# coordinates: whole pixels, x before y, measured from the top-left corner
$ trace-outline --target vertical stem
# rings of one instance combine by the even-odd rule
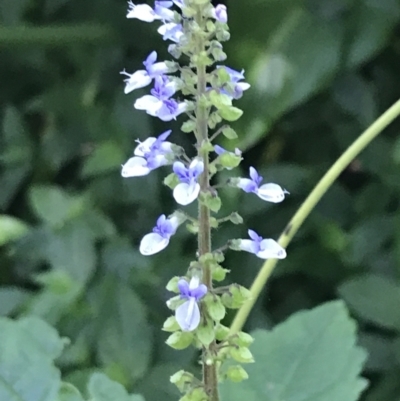
[[[205,52],[205,45],[201,30],[198,37],[197,54],[198,58],[196,65],[197,80],[197,99],[196,116],[197,124],[196,128],[197,144],[199,151],[198,155],[201,157],[204,163],[204,171],[201,176],[199,181],[202,192],[208,191],[210,183],[209,170],[209,155],[207,150],[202,150],[202,143],[208,140],[208,110],[201,101],[206,92],[206,67],[201,59],[201,54]],[[206,362],[208,354],[212,354],[217,342],[213,341],[208,347],[203,350],[203,381],[206,391],[210,398],[210,401],[219,401],[218,388],[217,367],[215,363],[210,365]],[[211,236],[210,211],[208,207],[199,203],[199,208],[198,215],[199,219],[198,248],[199,256],[211,252]],[[212,287],[212,278],[209,266],[203,266],[203,282],[210,290]],[[201,28],[203,23],[202,7],[199,6],[195,20]]]

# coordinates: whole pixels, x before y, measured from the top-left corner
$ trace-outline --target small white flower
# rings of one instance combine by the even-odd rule
[[[260,236],[253,230],[248,230],[248,233],[251,239],[240,239],[240,249],[247,252],[255,254],[258,257],[262,259],[268,259],[272,258],[279,259],[283,259],[286,257],[286,253],[285,249],[280,246],[277,242],[272,239],[264,239]]]
[[[170,217],[172,218],[167,219],[165,215],[162,215],[158,218],[156,226],[153,229],[152,233],[147,234],[142,238],[139,249],[141,254],[146,255],[144,256],[152,255],[161,251],[167,247],[169,243],[171,236],[175,234],[177,229],[179,225],[179,219],[175,216]]]

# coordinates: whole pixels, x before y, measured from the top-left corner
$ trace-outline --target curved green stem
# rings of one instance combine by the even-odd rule
[[[400,100],[398,100],[369,127],[356,140],[341,156],[332,166],[322,178],[295,214],[281,235],[278,241],[281,246],[285,249],[304,221],[322,197],[327,191],[338,177],[355,157],[400,114]],[[235,333],[241,330],[251,310],[277,263],[278,259],[270,259],[265,262],[250,289],[252,298],[243,305],[238,311],[230,328],[231,333]]]

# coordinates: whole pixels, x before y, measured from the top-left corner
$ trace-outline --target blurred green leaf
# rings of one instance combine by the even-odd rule
[[[89,279],[95,268],[96,260],[96,253],[92,229],[86,225],[84,220],[73,220],[64,225],[61,229],[57,230],[52,236],[49,236],[47,244],[45,244],[45,249],[44,256],[53,269],[64,271],[70,275],[76,282],[84,284]]]
[[[39,319],[30,317],[15,321],[5,318],[0,318],[0,330],[2,337],[0,344],[0,399],[10,401],[53,401],[56,397],[60,384],[60,373],[53,364],[53,360],[60,354],[64,346],[64,341],[60,338],[55,330]]]
[[[88,388],[90,396],[93,401],[144,401],[143,397],[135,394],[129,395],[125,389],[122,385],[109,379],[106,375],[99,373],[94,373],[91,377],[88,384]]]
[[[60,226],[65,223],[69,219],[83,212],[84,200],[82,197],[72,197],[59,188],[52,186],[45,186],[44,185],[32,187],[29,194],[31,206],[35,212],[42,220],[55,227]]]
[[[400,298],[400,287],[392,280],[381,276],[370,274],[364,274],[364,275],[350,279],[339,286],[338,291],[340,295],[354,312],[363,319],[381,327],[389,329],[395,329],[400,330],[400,316],[399,312]]]
[[[14,217],[5,215],[0,215],[0,246],[5,244],[11,241],[18,239],[23,236],[27,233],[29,229],[27,225],[22,221]]]
[[[147,369],[151,358],[152,340],[152,334],[146,320],[146,310],[145,306],[132,289],[122,282],[113,279],[111,275],[107,275],[101,282],[91,296],[92,307],[99,311],[100,320],[94,324],[98,325],[97,352],[99,360],[104,367],[112,370],[114,365],[119,366],[122,371],[124,378],[128,383],[143,376]]]
[[[124,153],[120,147],[116,143],[110,142],[105,142],[98,145],[94,151],[87,159],[83,167],[82,174],[83,177],[89,177],[95,175],[101,174],[109,171],[116,170],[120,168],[121,164],[124,160]]]
[[[55,401],[84,401],[84,400],[78,390],[72,385],[68,383],[61,383],[61,387],[60,387],[58,395]]]
[[[3,0],[0,4],[0,20],[2,23],[2,25],[13,26],[17,24],[22,18],[23,11],[27,4],[29,0]]]
[[[41,291],[35,294],[27,306],[28,313],[42,318],[48,322],[54,325],[59,322],[62,316],[68,311],[71,306],[78,298],[82,291],[82,285],[75,282],[66,271],[53,270],[46,273],[42,273],[36,277],[37,282],[44,285]]]
[[[28,292],[22,289],[15,287],[0,287],[0,315],[5,316],[10,314],[14,312],[24,304],[30,297]]]
[[[356,401],[368,382],[359,376],[364,361],[366,356],[364,351],[355,345],[355,324],[349,317],[344,304],[336,301],[322,305],[310,311],[299,312],[269,332],[261,330],[255,331],[252,335],[256,339],[251,349],[255,359],[256,364],[245,366],[250,378],[239,385],[226,382],[221,387],[222,399],[231,401],[242,400],[254,401],[262,399],[267,399],[271,401],[279,401],[284,399],[309,401]]]
[[[31,163],[32,143],[28,136],[21,114],[13,107],[10,106],[5,109],[2,126],[2,132],[0,160],[6,169],[0,176],[0,207],[3,208],[11,201],[22,182],[30,171]]]

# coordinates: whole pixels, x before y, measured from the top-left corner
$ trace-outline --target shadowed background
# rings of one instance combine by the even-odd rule
[[[196,351],[173,351],[164,344],[167,334],[159,330],[169,313],[165,303],[170,295],[164,288],[171,276],[184,274],[195,254],[196,238],[182,227],[163,253],[145,258],[138,253],[139,239],[151,230],[159,214],[171,214],[176,208],[170,190],[161,183],[171,169],[166,167],[140,178],[122,179],[120,169],[135,148],[135,140],[155,136],[172,127],[171,140],[194,154],[193,136],[179,132],[180,120],[168,125],[132,108],[135,99],[147,93],[148,88],[124,96],[122,70],[135,71],[152,50],[157,50],[160,60],[168,59],[166,44],[156,32],[156,25],[125,19],[127,2],[112,0],[0,0],[0,314],[4,316],[38,315],[57,327],[61,334],[71,339],[71,343],[58,362],[67,379],[82,389],[89,374],[98,368],[148,399],[174,400],[177,395],[167,378],[179,368],[196,369]],[[237,211],[244,217],[245,226],[222,225],[213,235],[215,247],[223,246],[227,239],[245,237],[250,227],[264,237],[277,237],[297,208],[330,165],[371,122],[400,96],[400,2],[396,0],[233,0],[226,2],[232,39],[224,46],[228,56],[227,66],[244,70],[252,87],[236,105],[244,109],[244,116],[233,125],[240,137],[232,143],[220,138],[219,144],[230,149],[238,147],[244,151],[244,162],[234,175],[247,175],[249,166],[257,166],[266,180],[280,184],[291,193],[281,205],[267,204],[256,197],[230,188],[221,190],[225,214]],[[399,123],[395,123],[352,163],[314,211],[288,248],[288,258],[279,264],[248,322],[247,329],[272,327],[294,312],[342,297],[359,323],[360,342],[370,353],[364,374],[372,383],[362,398],[367,401],[400,400],[400,210],[400,150]],[[249,285],[263,262],[252,255],[228,252],[225,265],[232,273],[227,280]],[[228,315],[225,321],[227,325],[234,315]],[[196,213],[194,205],[185,210]]]

